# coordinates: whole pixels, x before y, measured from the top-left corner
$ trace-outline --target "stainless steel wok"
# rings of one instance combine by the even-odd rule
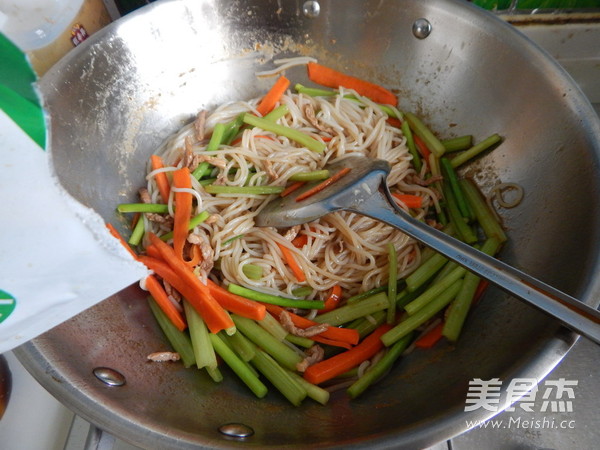
[[[211,108],[226,101],[260,96],[273,81],[255,78],[255,71],[273,67],[272,58],[308,54],[331,66],[397,90],[401,109],[417,112],[443,138],[470,133],[481,139],[497,131],[506,138],[503,145],[470,169],[485,190],[498,180],[520,183],[526,191],[522,205],[502,214],[512,239],[501,255],[507,262],[576,297],[597,307],[600,285],[600,124],[586,100],[563,70],[537,47],[504,22],[461,1],[407,0],[272,1],[184,0],[157,2],[100,31],[61,61],[40,83],[51,119],[52,159],[63,185],[75,198],[97,210],[108,221],[116,223],[115,204],[135,199],[136,189],[144,183],[144,161],[166,136],[189,121],[200,108]],[[484,409],[464,413],[468,380],[500,378],[505,388],[513,377],[543,378],[559,362],[577,338],[552,319],[493,288],[474,311],[456,348],[446,344],[407,356],[365,396],[352,402],[340,391],[326,407],[309,403],[294,409],[275,392],[258,401],[231,375],[218,385],[199,372],[173,364],[146,363],[146,355],[167,346],[147,308],[144,294],[134,285],[16,350],[19,359],[42,385],[75,413],[131,443],[148,448],[237,447],[425,447],[466,430],[466,420],[483,420],[494,414]],[[250,426],[255,434],[242,440],[224,436],[218,429],[229,422]],[[303,69],[289,70],[291,80],[307,83]]]

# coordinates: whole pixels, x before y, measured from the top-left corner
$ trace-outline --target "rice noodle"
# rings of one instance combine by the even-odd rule
[[[524,196],[524,192],[523,187],[515,183],[499,183],[493,187],[490,193],[490,197],[492,197],[495,199],[499,206],[509,209],[517,206],[520,204]],[[513,197],[510,201],[506,199],[505,194],[509,191],[514,191]]]
[[[385,284],[388,278],[388,242],[394,243],[398,256],[398,278],[406,277],[420,263],[420,249],[416,242],[401,232],[381,222],[349,212],[332,213],[314,222],[302,225],[299,233],[307,235],[307,244],[298,249],[284,237],[285,230],[257,227],[253,219],[273,197],[265,195],[209,194],[195,181],[193,187],[198,203],[198,212],[204,210],[218,218],[210,223],[204,222],[196,227],[212,246],[220,273],[210,275],[221,282],[238,284],[267,293],[289,295],[299,284],[283,258],[278,243],[290,249],[306,277],[306,284],[313,289],[312,297],[323,297],[332,286],[339,284],[348,296]],[[289,113],[278,120],[279,124],[295,128],[318,139],[324,133],[314,127],[304,114],[304,105],[310,105],[319,123],[333,131],[323,154],[311,151],[285,138],[257,128],[246,128],[235,146],[221,146],[217,151],[205,152],[207,140],[192,143],[191,149],[194,154],[204,153],[227,161],[225,168],[214,168],[211,175],[229,186],[262,185],[285,186],[294,173],[318,170],[344,156],[354,154],[387,160],[392,167],[387,181],[392,190],[417,194],[424,198],[424,208],[413,212],[418,219],[424,218],[429,207],[437,203],[437,193],[430,188],[417,185],[410,181],[419,177],[411,164],[411,157],[400,129],[387,124],[387,117],[376,105],[366,101],[362,106],[341,96],[329,97],[311,97],[287,92],[279,102],[289,107]],[[194,128],[189,124],[164,143],[157,151],[166,166],[181,167],[186,137],[194,137]],[[259,99],[223,105],[206,117],[206,135],[210,136],[215,123],[232,121],[242,112],[253,111]],[[259,280],[251,280],[243,273],[242,266],[250,263],[261,267],[264,273]],[[148,167],[148,189],[152,199],[159,197],[154,176],[157,172]],[[148,222],[146,227],[159,235],[169,231],[159,224]],[[172,215],[173,194],[168,208]],[[344,90],[344,94],[351,93],[361,98],[353,91]],[[276,177],[269,176],[269,172],[275,173]]]
[[[292,58],[279,59],[275,60],[274,59],[273,63],[278,66],[274,69],[265,71],[257,72],[254,74],[258,77],[269,77],[274,76],[288,69],[296,66],[305,65],[311,62],[317,62],[317,59],[310,57],[296,57]]]

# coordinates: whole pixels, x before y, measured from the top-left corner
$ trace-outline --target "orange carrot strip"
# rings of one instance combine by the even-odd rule
[[[160,172],[155,175],[155,180],[160,194],[164,203],[168,203],[170,192],[170,188],[168,179],[165,172]],[[157,155],[151,155],[151,165],[153,171],[158,169],[165,168],[161,157]]]
[[[186,260],[184,261],[188,267],[192,268],[192,269],[200,263],[202,259],[202,256],[200,248],[198,245],[191,245],[190,250],[192,255],[192,259],[190,260]]]
[[[347,349],[350,349],[354,346],[346,342],[333,340],[326,338],[322,337],[322,335],[316,335],[311,337],[310,338],[310,339],[316,342],[322,343],[327,345],[339,347]]]
[[[357,330],[348,328],[328,327],[327,329],[318,335],[310,337],[315,341],[318,336],[332,341],[345,342],[354,345],[358,343],[360,337]],[[319,323],[313,321],[305,318],[293,313],[288,312],[293,323],[296,326],[304,329],[312,326],[319,325]],[[265,306],[268,312],[277,317],[282,313],[285,309],[277,305],[265,304]]]
[[[135,213],[132,219],[131,224],[131,229],[133,230],[135,227],[138,221],[141,217],[141,213],[137,212],[139,213]]]
[[[287,264],[293,273],[296,278],[298,282],[302,282],[306,281],[305,275],[300,266],[297,262],[292,252],[288,248],[281,244],[277,243],[277,244],[280,249]]]
[[[169,265],[159,257],[155,257],[140,255],[139,257],[139,261],[171,285],[185,297],[189,294],[191,294],[191,289],[187,286],[182,281]]]
[[[336,89],[342,87],[355,90],[359,94],[369,98],[375,102],[383,104],[387,104],[397,106],[397,98],[392,92],[379,85],[351,76],[347,75],[325,66],[311,62],[307,65],[309,79],[314,82],[321,85]]]
[[[286,196],[293,192],[305,184],[305,182],[303,181],[297,181],[292,184],[283,190],[280,194],[281,198]]]
[[[157,247],[163,259],[173,270],[185,285],[187,293],[180,291],[190,303],[199,313],[212,333],[218,333],[219,331],[234,328],[235,326],[231,318],[219,303],[214,299],[209,290],[208,286],[204,285],[176,254],[172,248],[161,240],[153,233],[148,233],[151,243]],[[177,286],[174,287],[179,290]]]
[[[421,138],[415,134],[413,134],[413,139],[416,146],[419,152],[422,156],[423,158],[428,159],[431,152],[425,143]]]
[[[342,295],[342,289],[340,285],[333,285],[331,292],[327,299],[326,299],[324,308],[318,311],[317,314],[321,314],[335,309],[338,305]]]
[[[158,282],[154,276],[150,275],[145,280],[147,289],[161,309],[170,320],[177,328],[179,331],[183,331],[188,327],[183,316],[175,307],[169,298],[162,285]]]
[[[183,250],[187,238],[190,218],[192,209],[192,194],[188,192],[177,192],[175,194],[175,212],[173,232],[173,247],[176,254],[179,258],[183,260]],[[177,188],[182,188],[191,189],[190,170],[186,167],[176,170],[173,174],[173,186]]]
[[[265,305],[245,298],[232,293],[218,285],[212,281],[208,279],[208,286],[211,293],[215,299],[222,307],[231,312],[254,320],[262,320],[266,314],[266,309]]]
[[[138,259],[138,257],[128,244],[123,238],[113,225],[107,222],[106,226],[113,237],[117,238],[126,250],[131,254],[134,259]]]
[[[290,81],[284,76],[280,76],[271,88],[267,93],[262,99],[256,108],[260,115],[264,116],[272,110],[290,85]]]
[[[301,248],[308,243],[308,236],[304,234],[300,234],[290,242],[297,248]]]
[[[417,195],[408,194],[392,193],[392,196],[402,202],[406,207],[415,209],[417,208],[421,208],[423,199]]]
[[[158,250],[154,245],[148,245],[145,249],[147,255],[158,259],[162,259],[162,258],[159,251]]]
[[[364,361],[372,357],[383,348],[383,343],[380,338],[383,334],[393,327],[386,323],[381,325],[361,342],[358,345],[347,351],[339,354],[308,367],[304,373],[304,378],[308,381],[314,384],[319,384],[331,379],[357,366]]]
[[[473,306],[478,303],[490,284],[488,280],[482,279],[479,283],[476,290],[472,301],[471,306]]]
[[[297,202],[301,201],[323,190],[327,187],[336,182],[351,171],[351,168],[345,167],[338,172],[312,188],[297,196],[296,199]]]
[[[397,128],[401,128],[402,127],[402,123],[399,119],[392,117],[390,117],[385,121],[392,126]]]
[[[415,346],[421,348],[431,348],[441,339],[444,323],[440,321],[440,323],[420,338],[415,342]]]

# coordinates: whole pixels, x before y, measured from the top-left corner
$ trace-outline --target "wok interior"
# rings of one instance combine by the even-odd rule
[[[395,89],[400,99],[400,108],[418,113],[442,138],[472,133],[479,140],[496,132],[505,137],[503,145],[468,170],[486,190],[498,180],[516,182],[525,188],[525,199],[519,207],[502,213],[511,238],[501,255],[504,260],[575,296],[592,302],[592,276],[598,265],[598,170],[597,125],[585,118],[589,105],[555,66],[505,24],[465,4],[443,1],[322,1],[318,18],[304,17],[300,2],[247,1],[161,1],[103,30],[62,61],[40,82],[51,118],[52,159],[61,182],[70,194],[114,224],[120,223],[114,209],[117,203],[135,200],[138,187],[143,186],[147,158],[163,139],[189,121],[199,109],[210,109],[226,101],[252,98],[266,91],[274,79],[257,79],[255,71],[272,67],[271,59],[296,55],[314,56],[322,63]],[[351,402],[343,392],[335,393],[327,407],[306,401],[300,408],[291,407],[273,388],[265,399],[256,400],[226,368],[224,381],[216,385],[203,373],[174,364],[148,364],[145,355],[168,347],[147,307],[144,293],[134,285],[19,349],[18,356],[42,384],[76,413],[130,442],[147,447],[235,446],[428,445],[464,430],[464,405],[469,379],[520,376],[542,377],[558,362],[574,339],[544,315],[492,288],[470,317],[458,346],[442,344],[431,350],[414,352],[396,365],[391,374],[358,399]],[[244,442],[226,440],[218,433],[218,427],[233,421],[251,426],[256,434]],[[106,387],[91,374],[98,366],[111,367],[126,376],[126,386],[119,388]],[[411,29],[415,18],[428,18],[433,31],[427,39],[415,39]],[[291,81],[309,84],[302,68],[286,72]],[[482,418],[486,411],[475,411],[469,418]]]

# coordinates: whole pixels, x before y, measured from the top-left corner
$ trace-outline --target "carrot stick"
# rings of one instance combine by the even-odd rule
[[[277,244],[280,249],[287,264],[293,273],[296,278],[298,282],[302,282],[306,281],[305,275],[300,266],[296,260],[292,252],[288,248],[281,244],[277,243]]]
[[[301,234],[292,240],[292,245],[297,248],[301,248],[308,243],[308,236],[304,234]]]
[[[263,117],[272,110],[290,85],[290,81],[284,76],[280,76],[271,88],[267,93],[262,99],[256,108],[259,113]]]
[[[173,232],[173,247],[176,254],[179,258],[183,260],[183,249],[187,238],[190,218],[192,210],[192,195],[188,192],[183,192],[175,191],[175,203],[176,207],[175,212]],[[173,186],[177,188],[186,189],[191,189],[191,182],[189,169],[186,167],[176,170],[173,174]]]
[[[340,285],[334,285],[329,296],[328,297],[325,302],[325,307],[316,313],[319,314],[330,311],[336,308],[341,298],[342,294],[342,289]]]
[[[490,284],[488,280],[482,279],[479,283],[476,290],[471,303],[471,307],[478,303]]]
[[[354,346],[346,342],[333,340],[326,338],[325,338],[320,335],[315,335],[310,338],[311,340],[328,345],[332,346],[341,347],[346,349],[350,349]]]
[[[138,259],[138,257],[128,244],[123,238],[113,225],[107,222],[106,226],[108,229],[111,235],[120,241],[120,242],[127,251],[131,254],[134,259]]]
[[[154,245],[148,245],[145,249],[147,255],[158,259],[162,259],[162,258],[159,251],[158,250]]]
[[[401,128],[402,127],[402,123],[399,119],[392,117],[390,117],[385,121],[392,126],[397,128]]]
[[[212,281],[208,279],[208,286],[211,293],[215,299],[222,307],[231,312],[250,319],[257,320],[262,320],[266,314],[266,309],[265,305],[245,298],[234,294],[223,288]]]
[[[415,342],[415,346],[421,348],[431,348],[441,339],[442,335],[442,331],[444,326],[444,322],[440,322],[440,323],[421,337]]]
[[[387,104],[397,106],[397,98],[392,92],[379,85],[351,76],[342,73],[317,63],[310,62],[307,66],[309,79],[314,82],[321,85],[336,89],[342,87],[355,90],[359,94],[369,98],[375,102],[383,104]]]
[[[168,203],[170,192],[170,188],[168,179],[165,172],[160,172],[155,175],[155,180],[160,194],[164,203]],[[151,155],[151,165],[153,171],[158,169],[165,168],[161,157],[157,155]]]
[[[301,201],[323,190],[327,187],[336,182],[351,171],[351,168],[345,167],[338,172],[312,188],[304,192],[296,197],[297,202]]]
[[[415,209],[417,208],[421,208],[423,200],[421,196],[408,194],[392,193],[392,196],[402,202],[406,207]]]
[[[360,343],[351,349],[308,367],[304,373],[304,378],[308,381],[314,384],[319,384],[331,379],[357,366],[364,361],[372,357],[384,347],[383,343],[380,338],[385,333],[393,327],[386,323],[381,325]]]
[[[413,133],[413,139],[416,146],[420,153],[424,159],[428,159],[431,152],[423,140],[417,135]]]
[[[185,262],[189,267],[193,269],[195,267],[201,262],[202,258],[200,247],[197,245],[193,245],[190,247],[190,251],[192,255],[192,259],[190,260],[185,260]]]
[[[306,183],[302,181],[298,181],[290,185],[283,190],[280,194],[281,197],[284,197],[288,195],[301,187]]]
[[[145,280],[147,289],[161,309],[173,324],[179,331],[183,331],[188,327],[183,316],[175,307],[169,298],[166,292],[160,283],[156,279],[154,276],[150,275]]]
[[[234,330],[235,326],[231,318],[223,308],[214,298],[211,294],[208,287],[201,282],[194,274],[192,270],[176,255],[172,247],[165,243],[153,233],[148,233],[151,243],[157,247],[163,259],[177,275],[185,286],[187,292],[179,291],[185,296],[188,301],[200,314],[212,333],[217,333],[222,330]],[[177,286],[174,287],[179,290]]]
[[[327,329],[318,335],[310,337],[314,340],[318,337],[329,339],[333,341],[339,341],[348,343],[354,345],[359,342],[359,334],[357,330],[348,328],[328,327]],[[288,312],[293,323],[296,326],[304,329],[312,326],[319,325],[319,323],[313,321],[305,318],[293,313]],[[277,305],[269,304],[265,304],[266,310],[278,318],[285,309]]]

